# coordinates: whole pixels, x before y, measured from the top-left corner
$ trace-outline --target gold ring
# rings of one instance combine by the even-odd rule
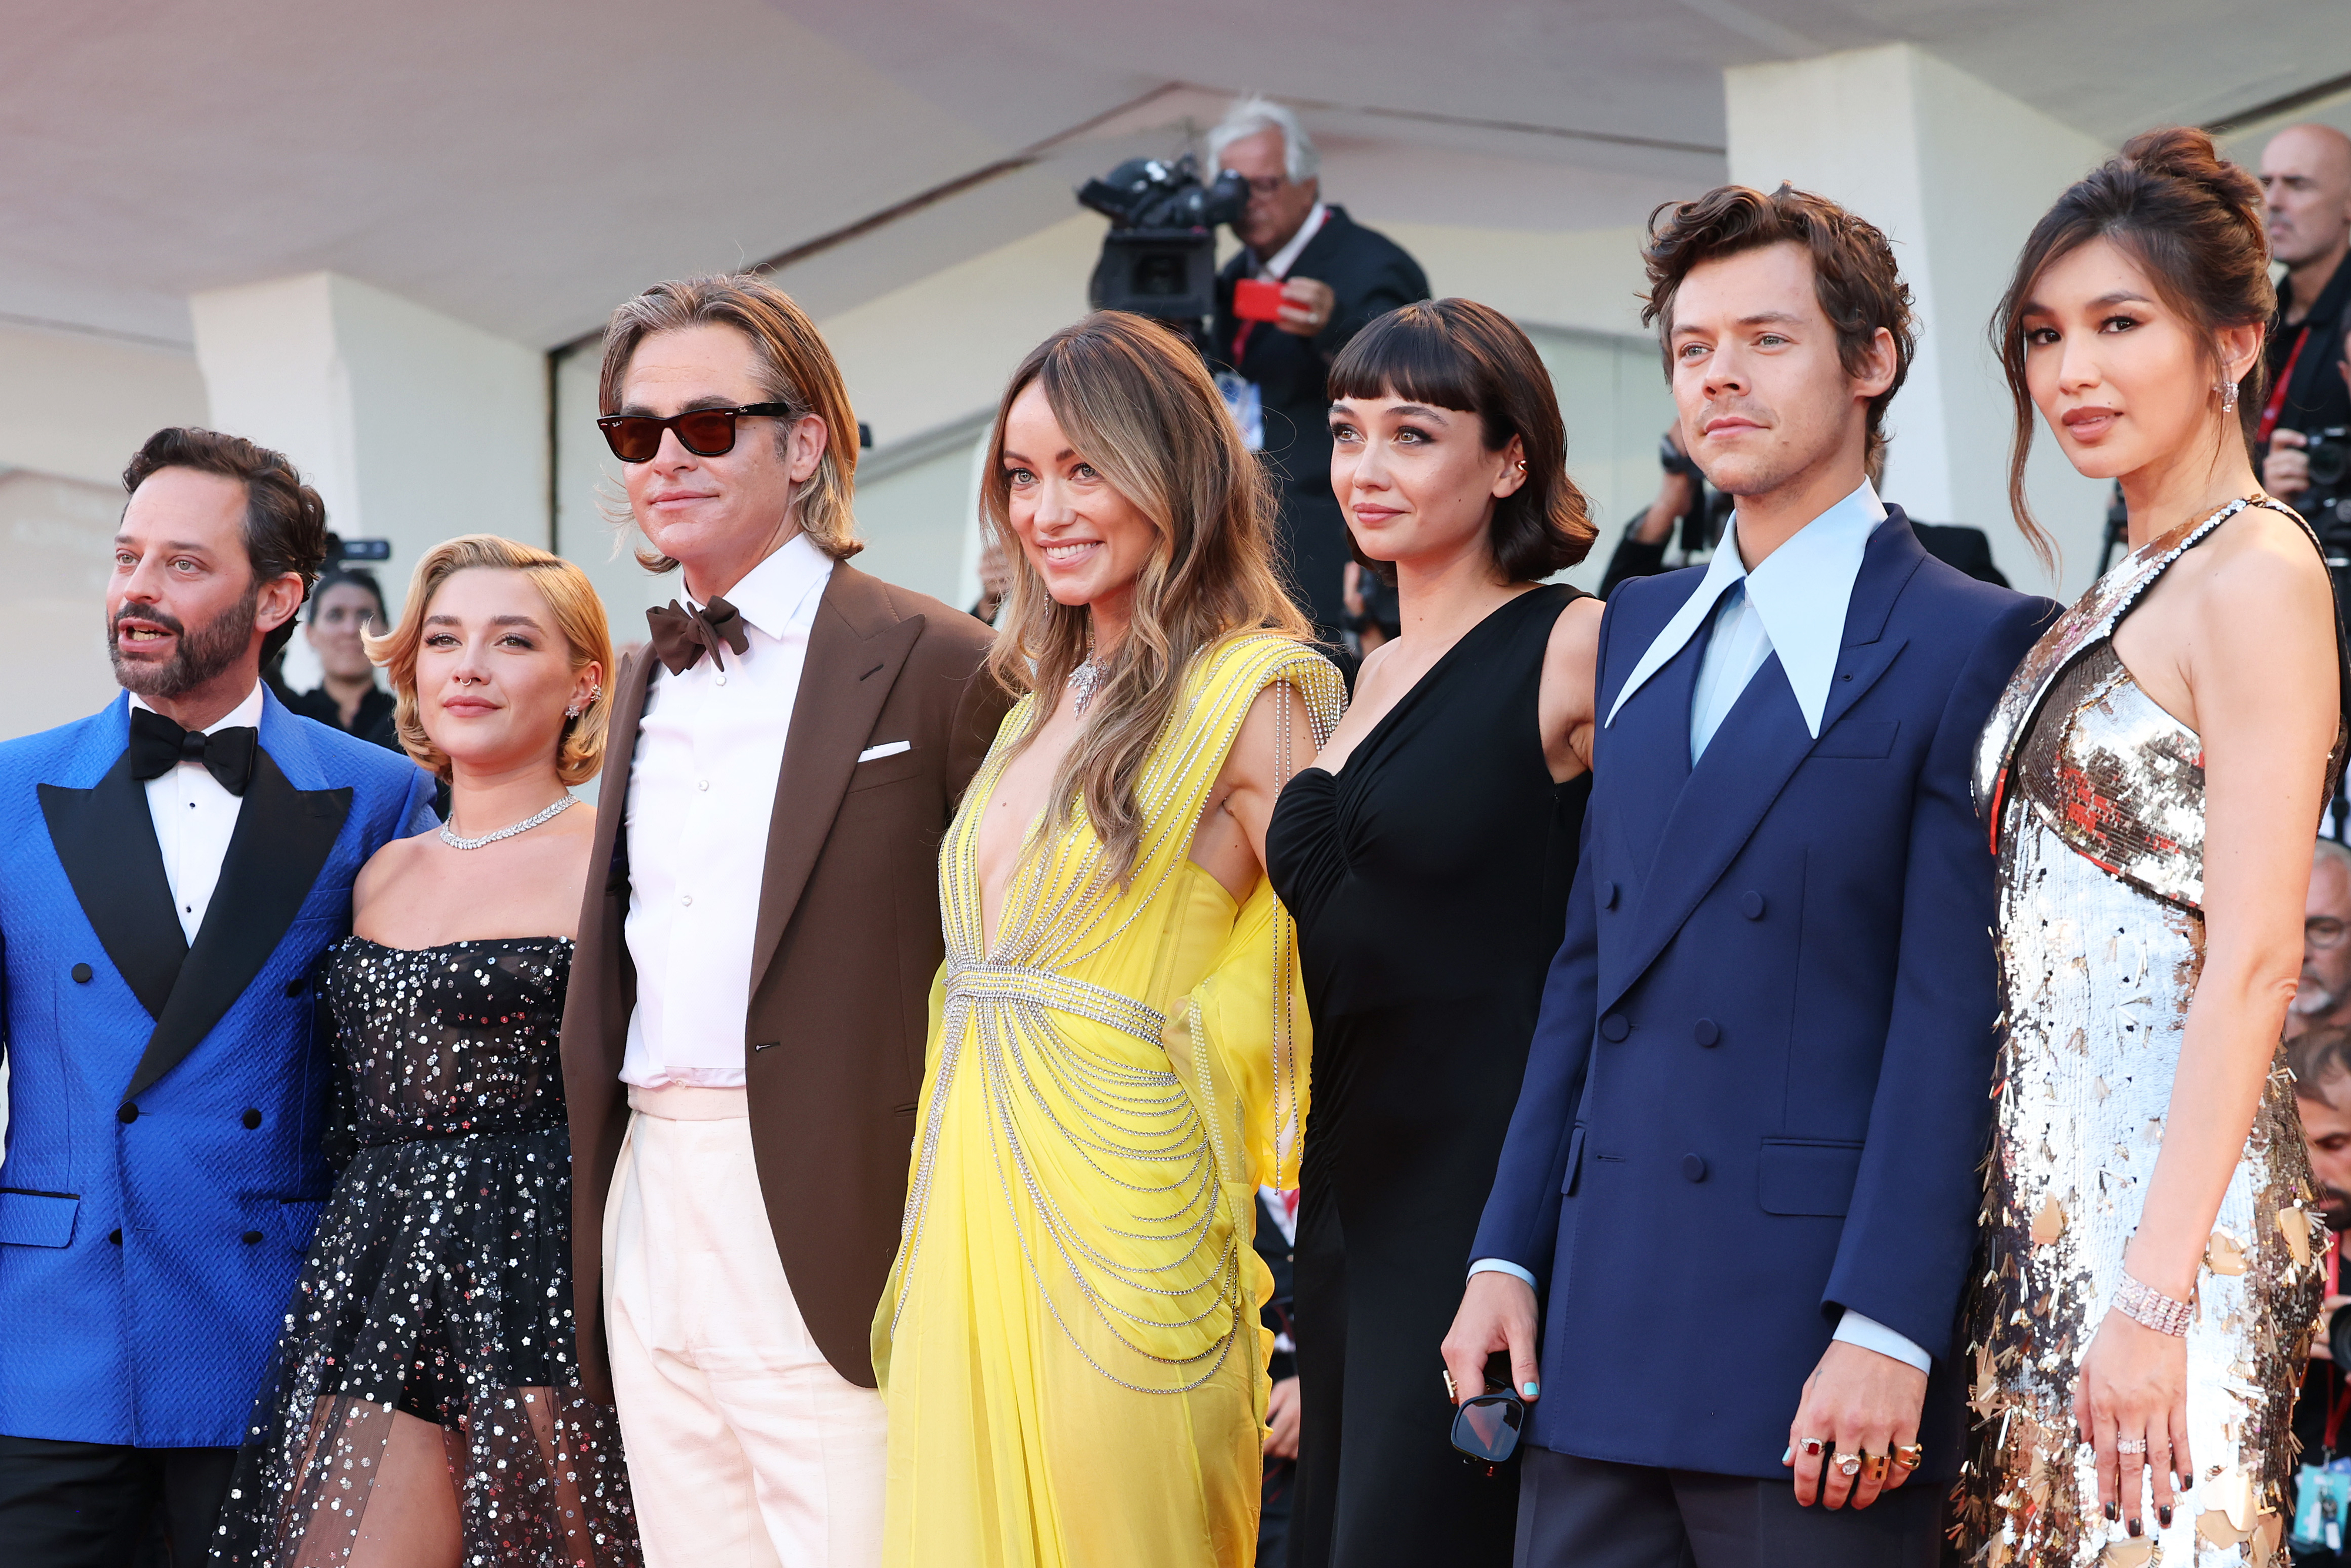
[[[1459,1398],[1456,1381],[1448,1367],[1442,1375],[1449,1400],[1458,1405]]]
[[[1840,1472],[1849,1479],[1856,1476],[1863,1468],[1865,1455],[1855,1452],[1848,1452],[1840,1455],[1834,1462]]]

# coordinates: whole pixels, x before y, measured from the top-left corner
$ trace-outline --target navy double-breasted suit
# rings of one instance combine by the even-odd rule
[[[1802,1389],[1847,1307],[1899,1333],[1932,1354],[1924,1479],[1950,1475],[1957,1461],[1958,1376],[1949,1361],[1962,1281],[1972,1254],[1994,1046],[1993,861],[1969,793],[1971,750],[2009,675],[2058,607],[1973,580],[1928,557],[1896,508],[1872,532],[1853,590],[1817,741],[1774,654],[1758,670],[1693,767],[1690,699],[1708,633],[1705,626],[1598,731],[1583,852],[1516,1109],[1472,1256],[1509,1260],[1547,1283],[1531,1442],[1584,1458],[1775,1479]],[[1705,576],[1696,569],[1622,584],[1603,619],[1597,711],[1608,715],[1635,664]]]
[[[330,1064],[314,1030],[312,971],[323,949],[350,931],[352,879],[376,848],[431,824],[432,779],[403,758],[292,714],[266,694],[256,764],[204,923],[191,945],[179,924],[143,786],[129,770],[127,700],[74,724],[0,745],[0,956],[9,1103],[5,1162],[0,1162],[0,1435],[158,1448],[237,1445],[331,1178],[319,1148]]]

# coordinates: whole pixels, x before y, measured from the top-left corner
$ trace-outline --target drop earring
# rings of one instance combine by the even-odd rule
[[[2223,414],[2234,414],[2238,402],[2238,385],[2233,382],[2223,382],[2218,389],[2220,392]]]

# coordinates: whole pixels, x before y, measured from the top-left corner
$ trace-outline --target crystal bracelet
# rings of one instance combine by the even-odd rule
[[[2195,1311],[2190,1302],[2166,1296],[2125,1272],[2115,1293],[2112,1305],[2124,1315],[2149,1328],[2174,1336],[2186,1336]]]

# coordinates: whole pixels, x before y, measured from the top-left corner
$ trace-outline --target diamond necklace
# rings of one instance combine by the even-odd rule
[[[1098,659],[1091,655],[1072,671],[1068,681],[1068,690],[1072,703],[1073,717],[1081,718],[1100,686],[1104,676],[1104,668]]]
[[[476,838],[462,838],[455,833],[446,821],[440,827],[439,835],[445,844],[461,851],[473,851],[536,828],[579,802],[579,798],[567,792],[547,807],[528,819],[505,828]]]

